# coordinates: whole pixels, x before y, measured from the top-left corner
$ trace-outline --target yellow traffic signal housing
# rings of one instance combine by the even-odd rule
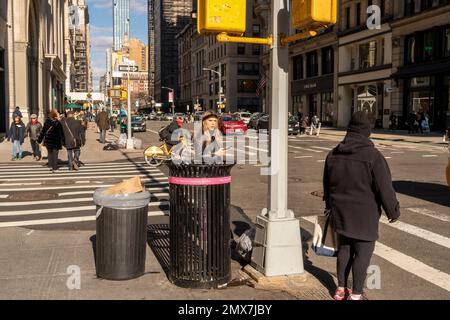
[[[315,29],[331,25],[337,23],[337,0],[292,0],[293,11],[292,18],[292,24],[295,29]]]
[[[121,100],[127,100],[128,96],[127,97],[127,92],[126,90],[122,90],[121,93]]]
[[[197,21],[198,33],[203,34],[213,34],[224,33],[238,35],[240,36],[244,34],[246,29],[246,4],[247,0],[198,0],[198,6]]]

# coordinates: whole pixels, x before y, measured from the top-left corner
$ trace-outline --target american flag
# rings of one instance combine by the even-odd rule
[[[267,78],[265,77],[263,77],[259,82],[257,86],[256,92],[257,96],[260,96],[261,93],[263,88],[266,86],[267,82]]]

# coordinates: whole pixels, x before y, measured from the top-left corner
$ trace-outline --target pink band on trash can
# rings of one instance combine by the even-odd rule
[[[201,186],[216,185],[227,184],[231,183],[231,176],[226,177],[204,178],[192,178],[174,177],[170,177],[169,179],[169,184],[184,185]]]

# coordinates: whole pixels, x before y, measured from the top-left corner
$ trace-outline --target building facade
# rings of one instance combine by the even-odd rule
[[[0,76],[0,90],[4,90],[0,103],[3,124],[0,128],[3,131],[9,127],[14,109],[19,106],[24,117],[23,121],[27,122],[31,113],[37,114],[42,121],[51,109],[61,110],[65,99],[66,65],[67,61],[66,38],[68,34],[68,2],[63,0],[50,0],[46,1],[34,0],[9,0],[0,2],[0,27],[2,31],[0,38],[0,63],[4,64],[0,69],[3,69],[3,84]]]
[[[148,72],[148,46],[146,46],[143,42],[138,39],[132,38],[127,42],[125,46],[127,47],[129,59],[135,61],[136,65],[137,66],[139,71],[143,71]]]
[[[155,38],[155,27],[153,11],[154,0],[148,0],[148,40],[149,38],[148,45],[149,43],[148,50],[148,68],[149,90],[149,96],[153,98],[154,96],[154,88],[155,66],[155,44],[154,46]]]
[[[70,0],[69,15],[70,13],[69,22],[70,42],[73,48],[73,61],[70,75],[73,83],[70,91],[75,92],[93,92],[92,81],[92,72],[90,60],[90,53],[91,49],[90,38],[90,24],[88,7],[85,0]]]
[[[162,87],[168,87],[174,89],[175,93],[175,99],[178,100],[180,94],[178,84],[178,48],[176,39],[176,35],[191,21],[192,5],[192,0],[153,0],[153,6],[151,6],[154,26],[154,41],[149,41],[150,46],[154,45],[154,52],[155,58],[154,95],[156,102],[168,102],[168,90]]]
[[[450,1],[435,0],[431,1],[422,0],[420,1],[395,1],[395,19],[392,23],[393,50],[393,83],[391,95],[395,112],[400,118],[403,125],[411,112],[422,112],[429,116],[429,123],[432,130],[442,131],[450,125]]]
[[[130,0],[113,0],[113,45],[115,52],[121,49],[125,41],[130,34]]]
[[[222,90],[222,100],[225,105],[225,112],[234,112],[239,110],[260,111],[260,97],[257,93],[258,86],[263,77],[259,62],[264,48],[260,45],[229,43],[219,43],[214,35],[207,37],[198,35],[195,18],[177,37],[178,47],[180,78],[182,105],[181,110],[186,110],[186,105],[201,107],[203,109],[218,109],[220,87]],[[247,0],[247,30],[244,36],[251,37],[262,37],[261,20],[254,13],[254,0]],[[220,77],[222,82],[219,84]]]

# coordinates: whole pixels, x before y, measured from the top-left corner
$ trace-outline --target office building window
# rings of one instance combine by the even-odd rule
[[[260,45],[252,45],[252,55],[260,55],[260,51],[261,47]]]
[[[259,73],[259,64],[257,63],[238,63],[238,75],[258,75]]]
[[[255,93],[257,88],[257,81],[255,80],[251,80],[247,79],[245,80],[238,80],[238,92],[241,93]]]
[[[404,11],[405,9],[404,15],[406,16],[410,16],[414,15],[415,11],[415,0],[404,0]]]
[[[298,80],[303,79],[303,56],[299,55],[294,57],[293,58],[293,80]]]
[[[351,15],[350,17],[351,12],[351,8],[349,7],[347,7],[345,13],[346,11],[345,17],[346,21],[345,19],[345,29],[350,29],[350,25],[351,23],[350,24]]]
[[[444,39],[444,43],[443,47],[444,49],[443,56],[446,57],[450,57],[450,27],[446,27],[448,28],[444,28],[443,32]]]
[[[406,64],[412,64],[416,62],[416,39],[414,36],[410,36],[406,38]]]
[[[238,55],[245,55],[245,44],[238,43],[240,44],[237,45]]]
[[[252,27],[252,33],[253,37],[259,37],[260,35],[260,25],[258,24],[254,24]]]
[[[361,25],[361,3],[357,3],[356,8],[356,24],[357,26]]]
[[[333,48],[329,47],[330,48],[326,48],[322,49],[322,75],[331,74],[334,72],[334,52]]]
[[[314,77],[318,75],[318,69],[317,52],[312,52],[307,54],[307,77]]]
[[[433,0],[421,0],[421,9],[422,11],[427,10],[431,8],[432,8],[433,4]]]

